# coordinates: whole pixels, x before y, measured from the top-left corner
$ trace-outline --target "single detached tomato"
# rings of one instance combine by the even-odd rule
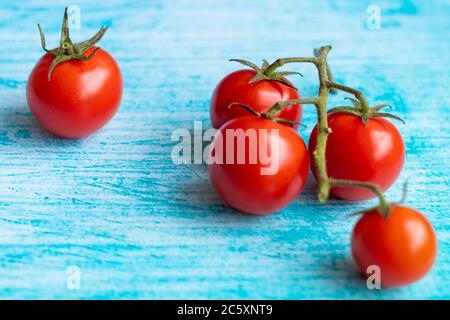
[[[39,60],[29,76],[26,93],[29,108],[40,124],[49,131],[57,135],[67,138],[81,138],[93,133],[105,125],[115,114],[120,104],[123,86],[121,73],[115,60],[103,49],[93,46],[104,34],[107,28],[102,28],[96,36],[89,40],[78,44],[72,44],[67,25],[67,8],[66,11],[62,35],[61,47],[50,51],[45,48],[45,39],[41,30],[43,48],[48,52]]]
[[[210,149],[209,168],[210,179],[217,192],[228,205],[242,212],[252,214],[268,214],[281,210],[293,201],[301,192],[307,179],[309,164],[309,159],[305,143],[293,129],[271,120],[252,116],[246,116],[231,120],[221,127],[217,133]]]
[[[389,121],[380,117],[369,118],[367,124],[363,123],[360,117],[351,114],[338,112],[328,115],[328,124],[331,131],[328,137],[326,152],[326,164],[329,177],[337,179],[353,180],[377,184],[384,193],[395,181],[399,175],[403,166],[405,154],[405,148],[401,135],[393,124]],[[333,187],[330,193],[336,197],[352,201],[366,200],[376,196],[368,189],[352,187]],[[311,134],[308,147],[311,157],[316,147],[317,141],[317,124]],[[315,178],[316,174],[315,162],[311,161],[311,165]]]
[[[256,112],[265,112],[273,106],[276,102],[286,100],[300,99],[299,93],[286,78],[275,72],[267,75],[267,79],[276,79],[281,80],[259,80],[251,83],[260,72],[265,72],[260,70],[243,69],[234,72],[226,76],[217,86],[211,98],[210,113],[211,122],[214,128],[219,128],[228,121],[235,118],[248,115],[247,111],[237,108],[229,108],[230,104],[235,103],[240,103],[251,106]],[[281,110],[276,116],[285,119],[299,123],[302,118],[302,105],[292,105]],[[299,127],[295,124],[294,129]]]
[[[387,218],[382,217],[375,209],[363,215],[354,228],[351,241],[352,245],[352,253],[355,261],[364,275],[371,276],[367,272],[367,268],[372,265],[380,267],[381,285],[388,287],[396,287],[412,283],[423,277],[431,268],[435,260],[437,249],[437,242],[432,226],[420,212],[404,206],[393,205]]]

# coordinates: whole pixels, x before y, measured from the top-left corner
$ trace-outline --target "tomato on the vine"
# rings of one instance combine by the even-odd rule
[[[394,125],[383,117],[371,117],[365,124],[359,116],[347,113],[337,112],[328,115],[328,124],[331,131],[328,137],[326,148],[326,163],[328,174],[330,178],[368,182],[378,185],[384,193],[395,181],[399,175],[403,166],[405,154],[405,149],[402,137]],[[331,187],[331,194],[341,199],[356,201],[369,199],[376,196],[369,190],[360,187]],[[311,134],[308,148],[312,158],[317,144],[317,124]],[[311,161],[312,171],[317,178],[315,161]]]
[[[120,70],[114,58],[104,50],[93,45],[100,40],[107,28],[103,28],[91,39],[75,45],[70,39],[67,21],[67,8],[66,10],[63,25],[61,44],[60,48],[49,50],[45,49],[45,39],[40,27],[42,46],[46,52],[38,62],[30,74],[26,92],[29,108],[40,124],[49,131],[57,135],[67,138],[81,138],[93,133],[105,125],[115,114],[120,104],[123,84]]]
[[[263,74],[269,65],[260,69],[254,65],[250,64],[255,69],[244,69],[236,71],[228,75],[217,85],[211,99],[210,114],[211,121],[214,128],[219,128],[228,121],[235,118],[247,115],[246,111],[238,108],[229,108],[230,104],[237,102],[251,106],[256,112],[267,112],[277,101],[300,99],[300,94],[283,75],[293,74],[296,72],[272,72],[268,74]],[[299,123],[302,118],[302,105],[292,105],[280,111],[277,115],[277,117],[293,121]],[[293,128],[295,129],[299,128],[297,124]],[[243,63],[249,65],[248,61]]]
[[[225,203],[236,209],[249,214],[268,214],[281,210],[293,201],[301,192],[306,182],[309,168],[309,158],[305,143],[293,129],[272,120],[253,116],[246,116],[231,120],[221,127],[217,133],[210,149],[210,162],[215,159],[217,161],[209,164],[209,172],[212,184]],[[243,159],[238,156],[244,154]]]
[[[435,260],[437,249],[437,243],[434,231],[430,223],[420,212],[408,207],[397,205],[392,205],[386,218],[382,217],[375,209],[364,214],[357,223],[354,228],[351,241],[353,257],[360,270],[364,275],[369,276],[368,266],[379,266],[381,284],[388,287],[396,287],[412,283],[423,277],[431,268]]]

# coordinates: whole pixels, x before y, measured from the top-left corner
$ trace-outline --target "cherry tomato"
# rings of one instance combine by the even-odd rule
[[[435,234],[431,225],[421,213],[405,206],[393,205],[387,218],[383,218],[379,213],[374,210],[363,215],[354,228],[352,236],[352,254],[362,273],[368,277],[367,269],[371,264],[380,267],[381,284],[387,287],[396,287],[412,283],[423,277],[431,268],[436,257],[437,245]]]
[[[301,99],[297,90],[279,82],[272,80],[263,80],[252,83],[249,83],[251,79],[255,77],[257,71],[249,69],[245,69],[236,71],[228,75],[218,84],[212,96],[210,110],[210,116],[213,127],[217,129],[230,120],[238,117],[247,116],[248,112],[239,108],[229,108],[229,105],[234,102],[240,103],[251,106],[256,112],[265,112],[273,106],[276,102],[284,100]],[[282,118],[296,122],[301,122],[302,114],[302,105],[292,105],[281,110],[276,116]],[[297,129],[299,125],[295,125],[293,129]],[[286,78],[282,78],[289,83],[290,83]]]
[[[43,55],[30,74],[26,91],[29,108],[40,124],[49,131],[57,135],[67,138],[81,138],[93,133],[105,125],[115,114],[120,104],[122,93],[122,77],[118,66],[114,59],[104,50],[99,48],[91,59],[86,61],[72,60],[58,64],[52,71],[50,81],[48,77],[49,68],[54,56],[48,53]],[[96,47],[92,47],[83,54],[86,58]]]
[[[217,133],[210,149],[210,161],[214,157],[224,163],[209,163],[209,172],[212,183],[218,193],[227,204],[240,211],[251,214],[268,214],[281,210],[294,200],[301,193],[307,179],[309,164],[309,158],[305,143],[293,129],[271,120],[252,116],[247,116],[234,119],[226,123]],[[245,140],[240,140],[226,133],[240,133],[247,133],[249,137],[254,136]],[[239,162],[239,152],[245,155],[245,161]],[[260,155],[269,155],[270,162],[267,158]],[[251,155],[257,157],[251,162]],[[232,161],[225,161],[229,157]]]
[[[326,163],[329,177],[337,179],[354,180],[375,183],[384,192],[393,184],[399,175],[403,166],[405,154],[403,139],[394,125],[384,118],[370,118],[366,125],[358,116],[345,113],[333,113],[328,116],[328,121],[331,132],[328,138],[326,152]],[[333,187],[330,193],[336,197],[352,201],[366,200],[376,197],[371,191],[366,189],[353,187]],[[317,124],[311,134],[309,142],[309,150],[311,158],[317,143]],[[315,161],[311,161],[312,172],[316,175]]]

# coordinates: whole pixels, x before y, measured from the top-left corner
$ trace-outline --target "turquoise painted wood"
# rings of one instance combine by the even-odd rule
[[[117,116],[97,134],[80,141],[61,140],[42,130],[29,112],[25,98],[26,80],[34,64],[42,54],[36,24],[43,24],[49,46],[57,45],[65,1],[2,1],[0,12],[0,201],[0,298],[120,298],[185,298],[353,299],[450,298],[450,269],[449,166],[450,145],[449,78],[449,1],[374,0],[381,10],[381,30],[370,30],[366,24],[368,7],[373,1],[236,1],[161,1],[75,1],[81,10],[81,29],[72,31],[75,40],[81,40],[95,33],[102,23],[111,27],[100,45],[116,57],[122,69],[125,83],[123,102]],[[370,206],[373,202],[352,204],[333,201],[319,206],[315,196],[315,183],[310,180],[301,196],[284,211],[265,217],[252,217],[239,214],[223,204],[210,185],[204,165],[174,165],[170,157],[174,143],[170,136],[177,127],[193,131],[194,119],[209,128],[209,100],[216,83],[229,72],[238,68],[228,58],[242,58],[257,61],[279,57],[311,55],[312,48],[323,44],[334,45],[329,59],[338,81],[365,90],[370,101],[392,103],[396,113],[406,119],[407,125],[398,125],[404,137],[408,153],[405,167],[399,181],[387,194],[390,199],[400,199],[402,181],[409,180],[408,204],[421,210],[434,224],[439,242],[439,254],[433,271],[418,284],[395,290],[369,291],[355,269],[349,252],[349,236],[356,218],[346,217],[350,212]],[[294,66],[305,78],[294,80],[304,97],[315,95],[317,87],[316,71],[310,65]],[[305,106],[305,129],[300,130],[305,140],[314,124],[315,111]],[[74,280],[71,266],[79,267],[81,278],[79,290]],[[331,98],[331,105],[343,104],[345,94]]]

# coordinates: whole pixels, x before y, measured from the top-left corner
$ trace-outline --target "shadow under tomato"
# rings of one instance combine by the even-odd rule
[[[207,164],[203,163],[201,164],[189,164],[181,165],[184,172],[189,171],[188,176],[190,180],[185,180],[180,183],[178,199],[182,201],[184,205],[190,206],[199,210],[202,212],[212,212],[216,215],[224,214],[228,216],[232,215],[234,219],[242,220],[243,221],[260,218],[265,216],[250,215],[243,213],[227,205],[217,193],[210,181]]]
[[[77,146],[82,144],[84,139],[67,139],[56,135],[44,129],[38,122],[28,108],[27,104],[16,104],[8,106],[2,110],[0,110],[0,145],[19,145],[22,147],[33,145],[34,147],[43,145],[60,146]]]
[[[322,262],[319,268],[323,278],[333,286],[337,288],[350,288],[354,289],[367,290],[366,281],[362,274],[360,273],[353,260],[350,253],[346,254],[343,250],[342,252],[325,253],[320,259]]]

